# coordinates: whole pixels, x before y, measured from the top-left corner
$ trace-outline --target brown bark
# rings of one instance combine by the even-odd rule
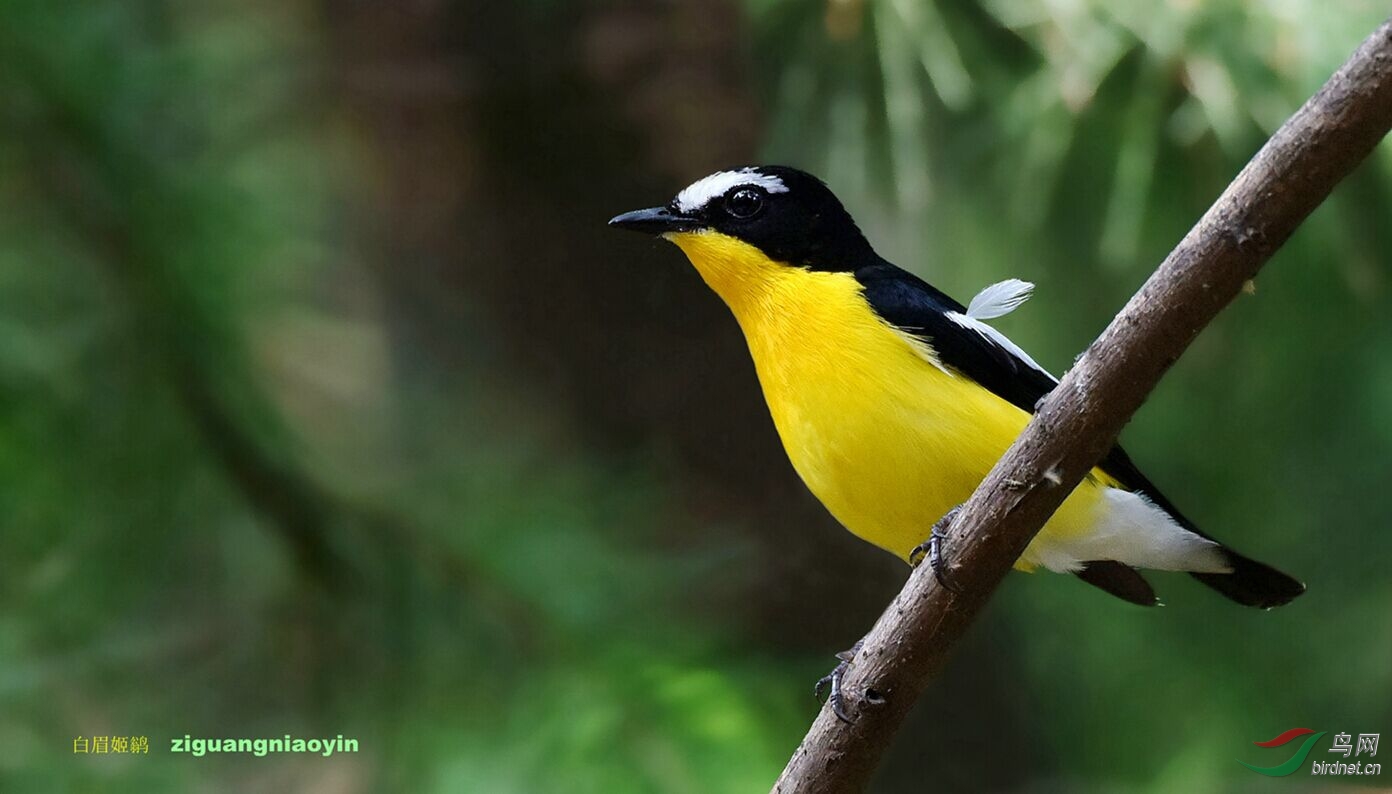
[[[957,595],[940,586],[926,565],[917,569],[871,631],[844,682],[854,722],[846,725],[824,707],[774,786],[774,792],[842,792],[863,790],[904,718],[1013,563],[1056,508],[1103,455],[1167,369],[1305,219],[1392,128],[1392,22],[1379,27],[1315,95],[1267,142],[1055,388],[1022,434],[963,507],[952,529],[951,556]]]

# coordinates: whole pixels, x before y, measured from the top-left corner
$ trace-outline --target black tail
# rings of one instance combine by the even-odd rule
[[[1266,609],[1287,604],[1306,590],[1304,584],[1293,578],[1264,564],[1243,556],[1220,544],[1220,550],[1233,572],[1227,574],[1205,573],[1190,573],[1194,578],[1239,604]],[[1206,539],[1215,540],[1201,531],[1178,510],[1139,470],[1124,450],[1119,445],[1113,447],[1101,465],[1103,470],[1115,477],[1129,489],[1141,492],[1178,522],[1183,527]]]
[[[1097,560],[1085,562],[1083,569],[1074,574],[1081,580],[1128,602],[1142,606],[1155,606],[1158,602],[1154,591],[1137,569],[1115,561]]]
[[[1232,573],[1226,574],[1210,573],[1191,573],[1194,578],[1239,604],[1266,609],[1283,605],[1290,602],[1305,591],[1305,585],[1292,577],[1264,564],[1243,556],[1225,547],[1220,547],[1225,559],[1232,568]]]

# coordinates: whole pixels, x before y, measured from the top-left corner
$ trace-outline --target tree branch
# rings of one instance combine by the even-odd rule
[[[902,721],[1011,566],[1048,518],[1103,455],[1170,365],[1346,175],[1356,167],[1392,127],[1392,19],[1378,28],[1314,96],[1276,132],[1048,396],[1028,426],[964,506],[952,529],[953,578],[963,591],[956,595],[939,586],[927,565],[918,567],[867,637],[843,683],[855,723],[843,724],[825,706],[774,786],[775,793],[862,791]]]

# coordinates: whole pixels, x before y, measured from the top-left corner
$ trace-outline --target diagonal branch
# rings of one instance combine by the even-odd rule
[[[773,788],[776,793],[863,791],[898,727],[1013,563],[1057,507],[1104,454],[1167,369],[1306,218],[1392,128],[1392,23],[1391,19],[1374,31],[1320,90],[1276,132],[1048,396],[1024,431],[965,505],[954,524],[953,577],[963,593],[956,595],[939,586],[926,565],[917,569],[871,631],[844,681],[855,722],[845,725],[824,707]]]

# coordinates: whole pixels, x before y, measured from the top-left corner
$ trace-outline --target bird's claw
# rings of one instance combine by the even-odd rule
[[[951,578],[948,573],[948,567],[944,557],[942,546],[947,536],[947,531],[961,509],[960,505],[951,510],[935,523],[931,530],[928,540],[920,544],[910,552],[909,561],[914,568],[920,565],[926,556],[939,584],[954,594],[961,594],[962,590]]]
[[[863,643],[863,639],[855,643],[851,649],[835,654],[839,662],[831,672],[817,681],[814,687],[814,697],[820,700],[822,691],[829,687],[829,695],[827,701],[834,715],[841,721],[848,724],[854,723],[854,719],[848,714],[842,683],[845,675]]]

